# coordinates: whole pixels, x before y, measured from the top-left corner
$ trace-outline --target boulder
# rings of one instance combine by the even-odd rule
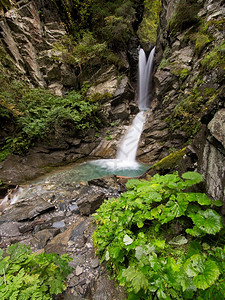
[[[212,136],[223,145],[223,148],[225,148],[225,108],[219,110],[215,115],[208,125],[208,128]]]
[[[48,211],[56,209],[55,208],[55,206],[47,202],[40,197],[38,196],[32,198],[21,201],[7,208],[4,212],[0,217],[0,223],[12,221],[20,221],[31,220],[40,215]]]
[[[77,201],[77,205],[81,214],[84,215],[89,215],[95,212],[96,208],[97,210],[103,202],[105,197],[105,193],[101,190],[98,188],[87,186],[83,188],[79,195],[79,199]]]

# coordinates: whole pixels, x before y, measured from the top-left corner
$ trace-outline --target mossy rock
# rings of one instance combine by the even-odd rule
[[[200,19],[198,16],[198,13],[202,5],[193,0],[181,0],[178,4],[177,6],[174,14],[170,20],[169,24],[169,28],[172,35],[175,36],[179,33],[193,26],[198,26]]]
[[[158,171],[158,172],[160,171],[175,170],[178,166],[180,162],[185,154],[186,147],[185,149],[184,147],[183,149],[176,151],[165,157],[158,162],[153,165],[151,169],[154,169]]]

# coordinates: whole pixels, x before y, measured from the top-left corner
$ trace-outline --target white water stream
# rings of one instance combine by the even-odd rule
[[[140,48],[139,55],[139,85],[138,102],[138,106],[140,111],[134,119],[130,127],[122,141],[122,142],[117,153],[117,159],[123,161],[136,162],[136,155],[138,147],[139,141],[143,128],[145,121],[146,116],[146,112],[149,108],[150,104],[150,100],[151,82],[153,65],[153,61],[155,50],[155,48],[153,48],[147,60],[146,61],[146,56],[144,50]]]

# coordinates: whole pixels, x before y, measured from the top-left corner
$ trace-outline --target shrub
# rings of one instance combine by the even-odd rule
[[[0,110],[0,118],[5,118],[11,115],[16,123],[16,130],[13,135],[6,138],[6,142],[2,149],[6,152],[22,153],[31,147],[36,140],[45,138],[48,133],[53,133],[60,126],[69,126],[75,130],[83,131],[96,126],[100,122],[97,116],[98,106],[96,103],[91,103],[85,95],[78,92],[72,91],[64,97],[55,96],[48,91],[40,88],[34,89],[29,88],[26,84],[18,81],[12,81],[5,89],[6,81],[2,80],[3,84],[0,90],[0,94],[2,98],[0,105],[3,109]]]
[[[128,299],[192,299],[198,297],[198,299],[213,299],[212,295],[217,295],[217,299],[224,299],[224,282],[225,256],[224,241],[220,242],[218,237],[223,227],[221,217],[211,206],[221,206],[221,201],[211,201],[204,193],[184,192],[191,186],[202,181],[202,176],[194,172],[186,172],[180,178],[177,173],[161,176],[157,174],[149,181],[134,179],[129,180],[126,185],[128,190],[117,199],[113,198],[104,202],[94,215],[95,220],[97,224],[97,228],[93,235],[97,255],[101,256],[101,261],[106,261],[108,268],[121,285],[124,285],[129,293]]]
[[[30,249],[26,246],[21,244],[15,244],[7,248],[7,252],[8,256],[3,257],[3,252],[0,248],[0,299],[20,299],[25,300],[36,299],[40,299],[44,300],[51,299],[54,294],[58,294],[62,292],[66,289],[66,277],[71,273],[72,269],[68,266],[68,262],[72,259],[65,254],[60,256],[54,253],[47,254],[45,253],[40,254],[32,253]]]

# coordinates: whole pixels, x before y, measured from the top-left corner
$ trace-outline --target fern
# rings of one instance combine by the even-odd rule
[[[52,299],[52,295],[60,293],[66,289],[66,285],[65,280],[68,274],[72,271],[68,264],[71,259],[66,255],[59,256],[53,253],[49,254],[43,253],[38,255],[34,253],[26,246],[21,244],[15,244],[7,248],[7,254],[10,256],[2,257],[3,252],[0,248],[0,299],[19,299],[23,300],[38,299],[45,300]]]

